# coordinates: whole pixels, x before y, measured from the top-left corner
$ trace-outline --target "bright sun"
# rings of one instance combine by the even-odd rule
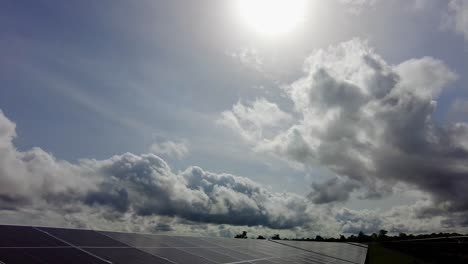
[[[300,23],[304,20],[306,4],[306,0],[239,0],[239,10],[244,22],[258,32],[273,35],[289,32]]]

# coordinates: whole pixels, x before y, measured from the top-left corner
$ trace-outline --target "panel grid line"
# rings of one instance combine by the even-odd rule
[[[317,252],[307,249],[302,248],[295,246],[283,243],[276,241],[270,240],[271,242],[276,243],[290,247],[295,248],[297,249],[306,251],[317,254],[319,255],[328,257],[343,261],[355,264],[360,264],[358,263],[344,259],[337,257],[332,256],[325,254]]]
[[[53,235],[46,231],[40,229],[36,227],[33,227],[34,229],[43,233],[53,238],[71,246],[72,247],[87,254],[91,256],[107,263],[112,264],[112,262],[103,258],[100,257],[92,253],[78,247],[68,242]]]
[[[246,246],[235,246],[227,247],[220,245],[219,248],[227,249],[228,250],[232,250],[233,252],[237,252],[242,254],[249,255],[248,253],[244,253],[240,251],[233,250],[233,248],[243,248],[248,249],[248,247]],[[239,259],[239,261],[245,261],[240,263],[251,263],[252,260],[242,260],[236,257],[229,254],[227,254],[221,253],[227,256],[231,257],[235,259]],[[202,240],[207,241],[205,242],[211,243],[211,242],[206,240],[206,238],[202,238]],[[238,262],[234,262],[232,263],[236,263]],[[248,262],[245,262],[246,261]]]
[[[223,247],[166,247],[140,246],[136,247],[132,246],[76,246],[72,245],[74,246],[0,246],[0,249],[45,249],[52,248],[50,249],[57,248],[86,248],[107,249],[115,249],[136,248],[160,249],[208,249],[225,248]],[[241,248],[248,249],[248,247],[242,246],[234,246],[231,248]]]
[[[130,246],[128,247],[134,248],[139,251],[144,253],[149,254],[156,257],[167,261],[174,264],[179,264],[166,258],[155,254],[151,254],[140,249],[136,247],[133,247],[126,243],[122,241],[116,239],[102,232],[95,230],[94,232],[98,233],[99,234],[103,235],[113,240],[124,244]]]
[[[278,259],[287,258],[297,256],[299,255],[293,254],[295,255],[290,255],[278,257],[272,256],[274,257],[269,257],[261,258],[246,260],[235,262],[228,262],[222,264],[236,264],[247,263],[251,263],[257,261],[267,260]]]
[[[15,249],[20,250],[16,253],[26,254],[30,250],[38,250],[44,254],[48,255],[56,252],[64,255],[67,250],[77,250],[102,263],[111,264],[126,259],[132,260],[133,256],[138,257],[141,263],[163,262],[173,264],[191,263],[196,260],[201,263],[243,264],[266,263],[274,264],[289,263],[330,264],[362,264],[364,260],[361,256],[369,248],[356,243],[293,243],[289,241],[255,240],[240,240],[215,237],[206,237],[180,236],[176,237],[165,235],[160,235],[120,232],[128,235],[121,236],[103,231],[88,229],[91,233],[62,232],[60,227],[56,230],[30,226],[33,230],[44,234],[56,241],[53,245],[39,240],[35,244],[27,243],[4,244],[9,240],[4,240],[0,249],[9,254],[13,254]],[[8,259],[0,259],[0,264],[5,264],[12,260]]]
[[[223,255],[231,258],[241,260],[237,258],[229,255],[212,250],[210,249],[220,248],[223,246],[216,246],[214,247],[203,247],[217,254]],[[211,244],[213,244],[210,242],[205,239],[200,238],[200,240],[202,240]],[[187,249],[190,248],[203,248],[201,247],[182,247]],[[193,255],[197,255],[196,254],[183,250],[185,252]],[[208,259],[208,260],[216,263],[216,261],[211,259],[206,258],[204,259]],[[242,247],[246,248],[248,247],[240,246],[234,246],[237,247]],[[191,243],[190,243],[188,244],[193,244]],[[197,256],[199,256],[198,254]]]
[[[359,247],[366,248],[366,249],[369,248],[365,245],[362,245],[350,242],[346,242],[347,244]]]

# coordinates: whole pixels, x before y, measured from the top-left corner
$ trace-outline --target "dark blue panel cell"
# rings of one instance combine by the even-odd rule
[[[257,261],[253,261],[252,263],[259,264],[274,264],[277,262],[273,262],[268,260],[261,260]]]
[[[248,243],[248,241],[243,239],[231,239],[215,237],[211,237],[209,238],[207,237],[203,239],[211,243],[213,243],[223,247],[229,247],[227,248],[242,246],[246,246],[246,243]]]
[[[190,244],[195,245],[199,247],[220,247],[220,245],[216,243],[213,243],[208,241],[203,237],[196,237],[185,236],[181,237],[176,237],[183,240]]]
[[[169,247],[171,246],[166,243],[164,243],[160,236],[150,236],[143,234],[135,234],[115,232],[100,232],[103,234],[121,242],[128,245],[135,247]]]
[[[100,259],[74,248],[17,248],[15,249],[0,249],[0,260],[7,264],[13,263],[24,264],[34,264],[38,263],[45,264],[109,264],[109,262]]]
[[[38,259],[36,259],[25,252],[19,249],[5,249],[0,248],[0,263],[5,263],[5,264],[9,263],[36,264],[41,264],[41,261]]]
[[[128,247],[128,245],[118,241],[105,235],[95,231],[91,230],[68,229],[58,228],[38,228],[44,231],[75,246],[98,247]]]
[[[330,261],[324,262],[319,262],[306,259],[298,257],[290,257],[286,258],[281,258],[282,263],[302,264],[321,264],[332,263],[336,263],[334,262],[328,262]]]
[[[235,262],[240,261],[240,259],[237,259],[231,256],[217,252],[215,251],[218,249],[214,248],[181,248],[181,250],[185,251],[194,255],[200,256],[218,263],[222,263]]]
[[[273,255],[263,253],[263,252],[256,250],[249,248],[251,247],[241,248],[237,247],[235,248],[231,248],[231,250],[241,252],[239,253],[247,254],[254,257],[256,259],[264,258],[273,257]]]
[[[153,255],[164,258],[177,263],[189,263],[193,264],[212,263],[216,263],[216,262],[209,260],[205,258],[188,253],[178,249],[172,248],[143,248],[141,249]]]
[[[68,245],[44,233],[39,231],[32,227],[22,226],[16,226],[0,225],[0,247],[32,247],[45,246],[49,247],[56,246],[66,246]]]
[[[238,251],[233,249],[223,248],[216,248],[216,252],[230,256],[237,259],[244,260],[256,259],[257,257],[247,254],[241,252],[239,252],[243,250],[241,248],[240,251]]]
[[[129,264],[127,263],[136,264],[167,264],[171,262],[161,258],[152,255],[143,251],[133,248],[121,248],[117,249],[101,248],[86,248],[86,250],[98,256],[110,261],[115,264]]]
[[[364,263],[366,256],[367,252],[367,248],[358,244],[354,244],[333,242],[315,242],[293,241],[282,241],[278,243],[291,247],[299,248],[305,251],[313,252],[319,255],[324,256],[335,259],[338,261],[360,263]]]
[[[169,246],[170,247],[200,247],[197,245],[186,241],[180,237],[176,236],[156,235],[150,235],[148,234],[144,236],[150,239],[158,241],[163,243]]]

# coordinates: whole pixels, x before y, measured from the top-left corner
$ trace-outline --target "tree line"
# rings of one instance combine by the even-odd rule
[[[395,241],[410,240],[417,239],[440,238],[447,238],[457,236],[463,236],[462,234],[456,233],[444,233],[420,234],[412,235],[414,234],[399,233],[398,235],[390,236],[388,235],[388,231],[382,229],[377,233],[373,233],[368,235],[361,231],[356,235],[351,235],[347,237],[343,235],[340,235],[339,238],[333,238],[323,237],[319,235],[315,236],[315,238],[296,238],[292,239],[284,238],[280,238],[280,234],[275,234],[269,238],[275,240],[282,240],[305,241],[335,242],[374,242]],[[246,239],[248,238],[246,230],[240,234],[236,234],[235,238]],[[260,235],[255,239],[266,239],[264,236]]]

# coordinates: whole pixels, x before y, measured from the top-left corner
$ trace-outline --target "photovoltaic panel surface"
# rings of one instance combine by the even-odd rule
[[[39,227],[38,229],[47,233],[59,239],[61,239],[75,246],[82,247],[128,247],[128,245],[116,240],[109,237],[99,232],[92,230],[67,229],[63,228],[47,228]]]
[[[20,248],[6,249],[2,248],[0,251],[0,261],[6,264],[14,263],[23,264],[35,263],[33,264],[43,264],[81,264],[85,263],[92,264],[107,264],[109,263],[79,250],[74,248]]]
[[[164,263],[226,263],[233,264],[250,263],[267,264],[290,263],[318,263],[359,264],[364,263],[367,250],[366,246],[362,244],[279,241],[244,239],[232,239],[212,237],[170,236],[163,235],[128,233],[59,228],[14,226],[0,225],[0,264],[23,263],[27,264],[32,263],[50,264],[61,263],[73,264],[78,263],[133,263],[137,264]]]
[[[142,234],[125,233],[117,232],[101,232],[102,234],[107,236],[117,241],[119,241],[133,247],[171,247],[168,243],[164,243],[160,236],[153,236]]]
[[[332,256],[341,259],[349,261],[353,263],[364,263],[366,258],[367,250],[367,246],[362,245],[355,243],[351,244],[349,243],[327,242],[295,241],[280,241],[276,243],[278,243],[292,247],[305,250],[323,255]]]
[[[96,255],[113,263],[120,263],[143,264],[152,263],[159,264],[163,264],[174,263],[169,260],[156,256],[150,254],[135,248],[127,247],[129,248],[87,248],[88,251]]]
[[[56,246],[67,246],[66,244],[51,237],[41,232],[34,227],[20,226],[14,226],[0,225],[0,247],[24,247],[45,246],[49,247]]]

